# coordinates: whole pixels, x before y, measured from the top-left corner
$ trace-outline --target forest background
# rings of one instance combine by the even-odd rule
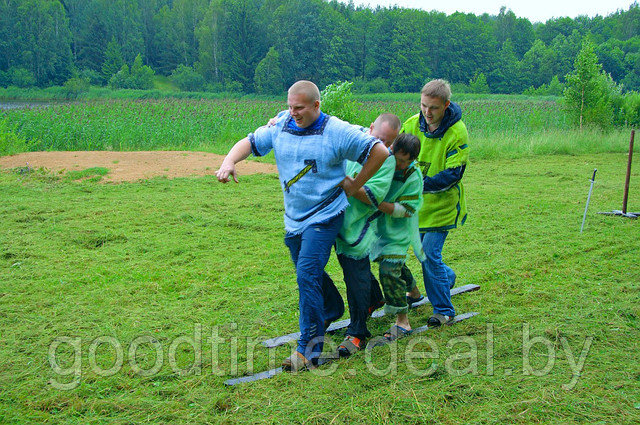
[[[311,79],[321,87],[342,80],[354,81],[353,90],[360,93],[417,92],[427,77],[442,77],[453,83],[455,92],[562,95],[567,74],[574,70],[574,61],[585,41],[592,43],[602,69],[624,92],[640,90],[640,8],[637,3],[608,16],[551,19],[544,23],[532,23],[503,7],[498,15],[430,12],[415,9],[355,7],[334,1],[308,0],[7,0],[0,2],[0,86],[43,87],[66,84],[79,90],[89,85],[108,85],[114,88],[157,88],[163,80],[180,90],[280,94],[296,79]]]

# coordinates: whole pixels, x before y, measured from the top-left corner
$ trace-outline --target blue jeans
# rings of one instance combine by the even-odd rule
[[[297,350],[309,360],[317,358],[323,350],[325,312],[324,311],[323,286],[328,284],[325,276],[324,269],[329,259],[332,247],[344,220],[344,214],[342,213],[326,222],[312,225],[299,234],[285,234],[285,243],[289,250],[296,270],[299,293],[299,306],[300,314],[299,323],[301,335],[298,342]]]
[[[426,261],[422,263],[422,270],[426,293],[433,307],[434,313],[438,313],[449,316],[455,316],[455,310],[451,302],[450,290],[455,285],[456,273],[442,261],[442,250],[448,231],[443,232],[429,232],[421,234],[422,245],[426,256]]]

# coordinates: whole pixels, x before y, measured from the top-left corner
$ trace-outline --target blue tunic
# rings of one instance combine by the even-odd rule
[[[367,160],[372,145],[381,141],[361,131],[360,127],[352,125],[335,117],[321,113],[320,117],[308,127],[303,129],[296,126],[290,114],[286,111],[279,114],[278,121],[275,126],[258,128],[255,132],[248,135],[254,156],[263,156],[273,149],[284,196],[285,215],[284,213],[285,230],[290,233],[300,234],[310,225],[324,222],[343,212],[349,204],[343,189],[337,187],[346,175],[346,160],[356,161],[362,164]]]

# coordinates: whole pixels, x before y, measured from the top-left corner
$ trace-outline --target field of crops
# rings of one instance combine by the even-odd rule
[[[225,154],[232,144],[265,122],[279,111],[286,108],[286,100],[224,99],[192,100],[185,99],[114,100],[59,104],[41,107],[0,111],[0,156],[26,151],[53,150],[196,150]],[[474,97],[462,98],[463,118],[470,132],[473,152],[472,158],[507,158],[539,154],[570,153],[624,152],[628,143],[628,130],[617,129],[604,133],[597,130],[578,131],[571,128],[566,115],[556,100],[527,98],[516,96],[490,96],[485,99]],[[388,95],[379,100],[369,97],[362,101],[355,124],[368,126],[379,113],[393,112],[403,120],[418,112],[418,96],[401,95],[394,100]]]

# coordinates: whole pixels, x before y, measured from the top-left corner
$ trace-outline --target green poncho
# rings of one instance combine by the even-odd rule
[[[422,205],[422,185],[423,177],[415,161],[405,170],[399,170],[394,173],[393,180],[384,201],[391,203],[399,203],[404,206],[411,217],[393,217],[385,213],[377,219],[376,227],[377,239],[371,248],[371,258],[376,261],[384,261],[405,262],[410,245],[419,259],[423,262],[425,258],[420,239],[417,213]]]
[[[373,222],[380,213],[376,208],[385,197],[391,184],[396,165],[395,157],[390,154],[379,170],[367,181],[363,187],[372,205],[366,204],[353,197],[348,197],[349,205],[345,211],[345,216],[343,225],[336,240],[336,252],[355,259],[360,259],[369,255],[371,246],[376,238],[373,227]],[[355,177],[363,167],[355,162],[348,162],[346,176]]]

